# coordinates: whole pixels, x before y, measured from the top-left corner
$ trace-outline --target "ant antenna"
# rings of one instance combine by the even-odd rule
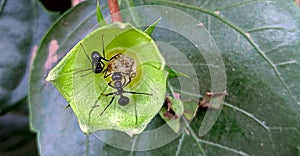
[[[88,56],[86,51],[83,45],[82,44],[81,42],[80,44],[87,58],[89,59],[89,60],[91,64],[92,62],[89,56]]]

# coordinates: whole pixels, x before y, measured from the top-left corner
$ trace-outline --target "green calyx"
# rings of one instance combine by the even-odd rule
[[[77,117],[82,131],[88,134],[95,131],[102,130],[117,130],[122,131],[131,136],[142,132],[150,121],[159,111],[163,104],[165,98],[167,73],[165,70],[165,62],[155,43],[148,34],[135,28],[127,23],[120,23],[116,22],[97,29],[88,35],[73,47],[63,59],[50,71],[46,80],[52,83],[69,103]],[[115,72],[121,72],[122,76],[121,81],[124,86],[118,87],[115,86],[116,80],[111,79]],[[100,54],[104,59],[95,62],[91,56],[94,51]],[[121,106],[123,97],[128,97],[129,101],[125,106]],[[122,95],[117,93],[118,89],[123,89]],[[119,54],[122,54],[117,57],[113,57]],[[103,69],[99,68],[101,65]],[[123,84],[128,83],[128,85]]]

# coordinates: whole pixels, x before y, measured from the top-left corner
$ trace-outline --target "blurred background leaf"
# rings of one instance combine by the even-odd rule
[[[29,131],[29,125],[27,104],[28,84],[30,56],[31,52],[36,51],[38,45],[42,37],[49,27],[57,17],[58,14],[51,13],[45,10],[41,4],[37,1],[26,0],[22,1],[12,0],[0,0],[0,30],[1,34],[0,43],[0,113],[0,155],[5,154],[17,155],[26,154],[36,154],[35,135]]]
[[[2,35],[0,42],[1,53],[0,68],[1,79],[0,84],[0,100],[1,104],[0,109],[0,114],[3,114],[26,96],[27,96],[27,92],[28,72],[27,64],[29,61],[30,52],[36,50],[37,47],[33,47],[38,45],[40,40],[44,33],[52,23],[57,16],[48,12],[41,8],[40,3],[33,1],[22,1],[15,6],[16,2],[3,0],[1,2],[1,11],[0,18],[1,20],[0,27]]]

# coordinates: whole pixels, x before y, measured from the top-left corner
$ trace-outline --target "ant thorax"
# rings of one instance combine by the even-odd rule
[[[107,67],[107,73],[110,74],[114,73],[115,72],[119,72],[126,75],[126,77],[134,78],[136,75],[136,63],[134,59],[124,54],[120,53],[119,53],[112,57],[112,59],[108,62]]]

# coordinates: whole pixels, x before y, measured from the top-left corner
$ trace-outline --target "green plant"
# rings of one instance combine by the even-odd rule
[[[300,86],[299,69],[299,35],[300,13],[296,5],[291,1],[276,0],[270,1],[165,1],[131,1],[120,1],[121,10],[127,8],[127,13],[123,20],[133,23],[136,27],[143,26],[140,21],[150,24],[162,14],[170,15],[169,18],[162,18],[152,36],[155,41],[159,43],[159,48],[171,49],[173,47],[186,57],[190,64],[178,59],[179,55],[175,55],[161,50],[166,60],[166,64],[182,70],[177,70],[186,74],[183,67],[195,68],[195,77],[186,78],[191,82],[189,88],[193,88],[193,80],[197,81],[199,85],[200,92],[181,92],[179,78],[168,81],[168,93],[179,93],[183,98],[183,105],[198,105],[199,98],[212,88],[217,87],[213,81],[217,74],[226,76],[225,84],[227,93],[223,107],[215,123],[204,137],[197,134],[206,113],[205,109],[199,109],[193,121],[179,137],[164,146],[147,151],[137,151],[141,139],[137,138],[127,144],[132,150],[124,150],[116,148],[100,141],[96,136],[104,136],[113,138],[112,141],[119,141],[106,131],[99,134],[86,136],[80,131],[76,117],[70,109],[64,110],[64,107],[68,104],[55,88],[45,81],[48,71],[60,59],[80,40],[86,36],[97,24],[94,2],[83,2],[58,19],[50,29],[41,42],[32,67],[30,82],[31,124],[33,130],[38,131],[38,142],[40,154],[47,155],[95,155],[107,153],[114,155],[152,154],[157,155],[182,155],[186,154],[197,155],[299,155],[300,101],[298,94]],[[193,17],[199,23],[177,23],[183,33],[193,29],[199,30],[190,34],[202,33],[202,36],[197,36],[201,41],[199,45],[195,45],[190,39],[180,33],[160,27],[174,28],[173,21],[184,20],[164,12],[149,12],[145,9],[145,14],[138,14],[134,8],[140,6],[149,7],[152,5],[165,6],[175,8]],[[225,67],[226,75],[217,65],[206,63],[207,59],[212,61],[215,59],[206,57],[202,53],[216,52],[218,48],[221,53]],[[26,42],[21,42],[12,35],[7,35],[13,45],[19,49],[28,53],[33,46],[32,39],[25,38]],[[15,70],[8,70],[8,66],[17,65],[7,59],[1,59],[1,73],[16,74]],[[152,121],[146,130],[152,129],[165,123],[158,115]],[[6,18],[5,10],[10,2],[8,1],[0,9],[0,19],[2,20]],[[16,103],[9,100],[6,95],[1,95],[1,102],[6,106]],[[27,33],[29,37],[34,33],[30,23],[28,26],[31,31],[21,31],[23,27],[18,27],[18,34]],[[1,74],[1,87],[10,84],[11,80]],[[108,16],[108,9],[106,3],[101,3],[104,16]],[[6,44],[5,40],[1,40],[1,49],[12,49]],[[153,141],[156,136],[148,136],[149,140],[146,145],[157,144]],[[32,16],[31,22],[40,19],[48,19],[41,16]],[[25,65],[26,57],[13,57],[20,58],[20,64]],[[0,58],[11,58],[12,55],[8,54]],[[53,50],[50,45],[59,46]],[[20,80],[13,80],[15,86]],[[24,2],[24,6],[33,4]],[[49,61],[51,67],[45,65]],[[1,28],[6,24],[0,23]],[[14,78],[19,78],[22,73]],[[165,46],[164,42],[171,46]],[[200,53],[198,47],[202,48]],[[21,69],[17,67],[13,69]]]

